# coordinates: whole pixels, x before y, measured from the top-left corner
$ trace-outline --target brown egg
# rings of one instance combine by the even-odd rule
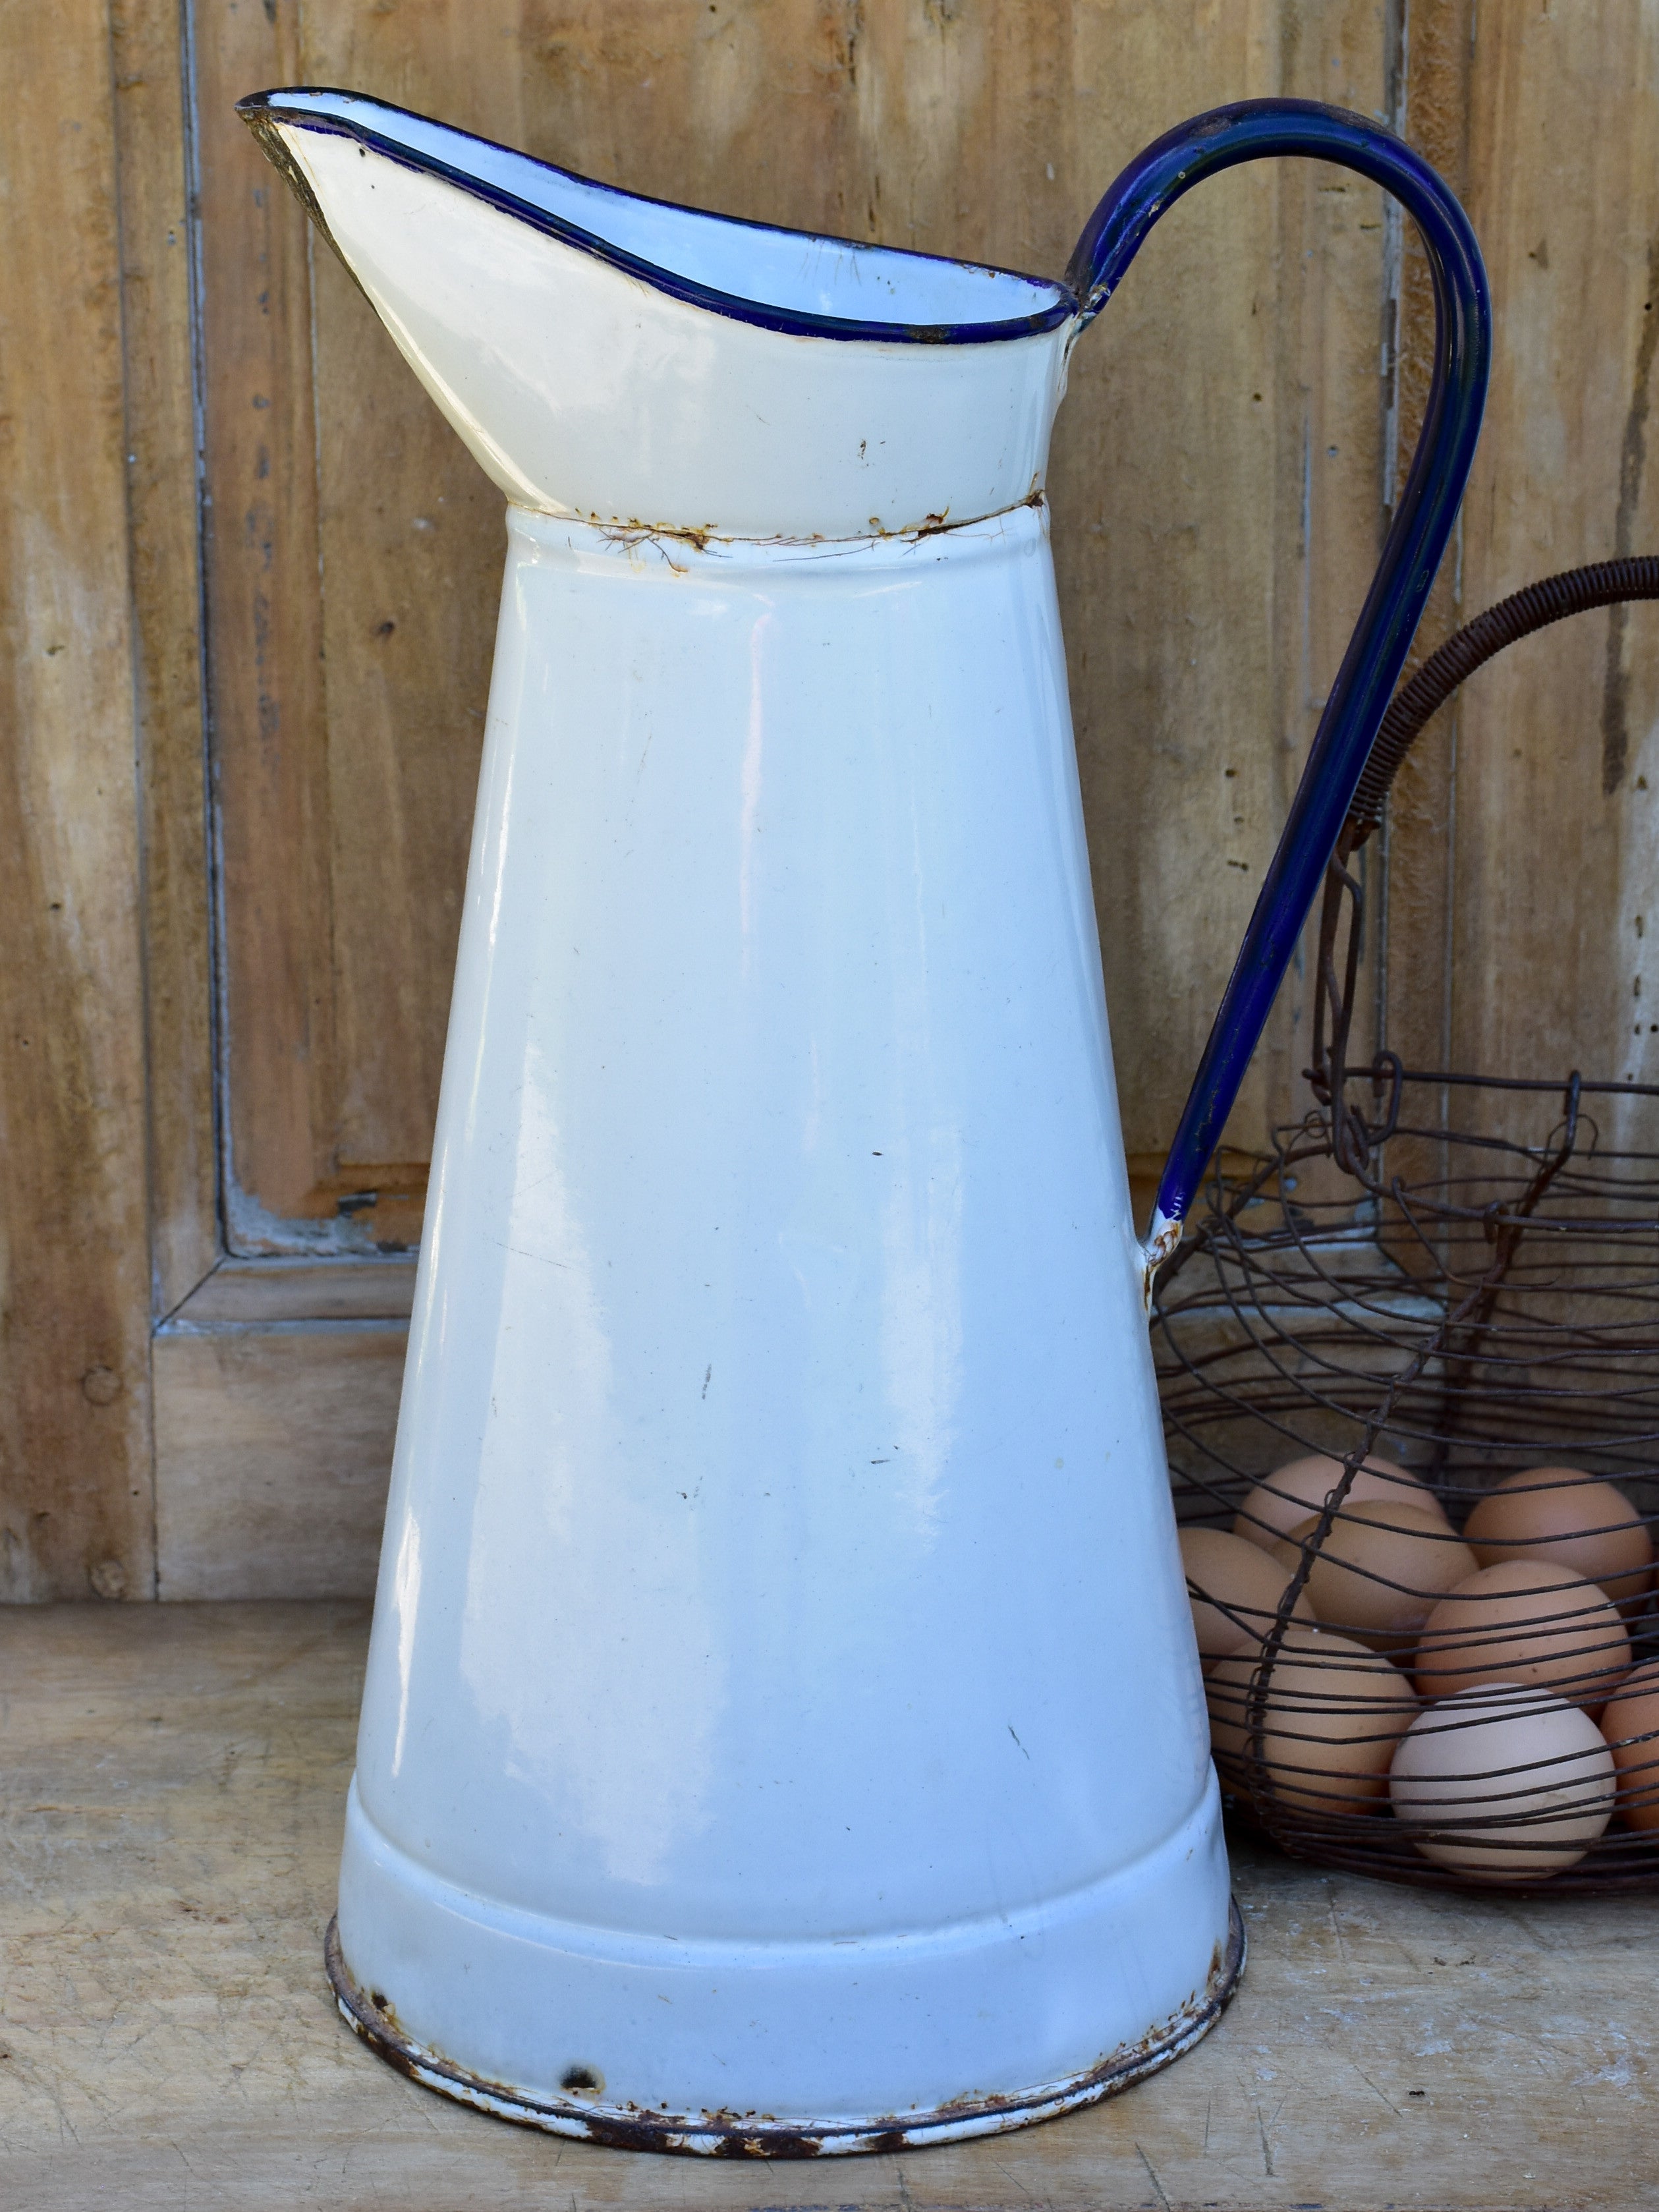
[[[1235,1516],[1234,1533],[1265,1550],[1286,1535],[1310,1513],[1322,1513],[1329,1494],[1340,1480],[1345,1468],[1340,1459],[1318,1453],[1292,1461],[1255,1486]],[[1392,1500],[1441,1510],[1431,1491],[1416,1477],[1385,1457],[1372,1455],[1363,1462],[1344,1498],[1344,1510],[1363,1503]]]
[[[1306,1814],[1347,1814],[1378,1809],[1395,1747],[1418,1710],[1417,1701],[1401,1671],[1349,1638],[1299,1628],[1289,1636],[1270,1669],[1258,1753],[1273,1796]],[[1248,1701],[1258,1662],[1246,1653],[1217,1661],[1206,1684],[1213,1747],[1223,1778],[1249,1796],[1261,1792],[1265,1778],[1249,1754]]]
[[[1492,1684],[1430,1705],[1413,1721],[1394,1756],[1389,1786],[1393,1808],[1423,1856],[1437,1863],[1486,1881],[1535,1879],[1574,1865],[1607,1825],[1614,1802],[1613,1758],[1585,1712],[1546,1692],[1510,1684]]]
[[[1611,1752],[1617,1773],[1619,1793],[1617,1810],[1630,1826],[1647,1832],[1659,1827],[1659,1662],[1650,1662],[1632,1670],[1609,1697],[1601,1716],[1601,1732]]]
[[[1567,1468],[1540,1467],[1510,1474],[1479,1501],[1469,1516],[1463,1534],[1483,1567],[1514,1559],[1541,1559],[1559,1562],[1598,1584],[1614,1601],[1639,1598],[1649,1588],[1654,1553],[1651,1537],[1636,1509],[1614,1486]]]
[[[1307,1590],[1320,1621],[1379,1650],[1400,1650],[1412,1644],[1438,1600],[1476,1570],[1473,1553],[1452,1533],[1438,1507],[1403,1504],[1389,1498],[1345,1509],[1333,1522],[1310,1571]],[[1319,1527],[1314,1516],[1272,1548],[1271,1556],[1293,1566],[1300,1558],[1300,1547]]]
[[[1546,1561],[1509,1560],[1476,1571],[1436,1606],[1425,1624],[1413,1668],[1419,1690],[1425,1698],[1443,1698],[1497,1680],[1553,1690],[1564,1699],[1596,1711],[1630,1664],[1629,1638],[1618,1611],[1598,1586],[1566,1567]]]
[[[1179,1540],[1200,1651],[1206,1662],[1245,1650],[1264,1638],[1272,1626],[1285,1589],[1295,1572],[1235,1535],[1206,1527],[1182,1530]],[[1299,1593],[1291,1618],[1311,1622],[1315,1613],[1305,1591]]]

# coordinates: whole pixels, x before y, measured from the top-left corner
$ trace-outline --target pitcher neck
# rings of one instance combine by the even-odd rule
[[[1048,559],[1051,529],[1047,501],[1041,493],[1000,513],[959,524],[933,525],[902,532],[755,537],[588,521],[509,503],[507,517],[512,559],[549,562],[608,578],[682,579],[694,585],[735,584],[744,590],[787,588],[793,581],[814,588],[843,580],[855,588],[878,586],[949,563],[1036,556]]]

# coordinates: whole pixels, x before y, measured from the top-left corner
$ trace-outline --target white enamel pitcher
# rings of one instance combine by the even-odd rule
[[[1486,380],[1490,325],[1478,249],[1455,202],[1402,143],[1364,119],[1301,102],[1253,102],[1199,118],[1151,147],[1101,204],[1063,283],[741,222],[630,196],[364,97],[290,89],[244,101],[242,112],[509,507],[507,562],[420,1271],[330,1966],[345,2015],[373,2045],[435,2089],[550,2130],[640,2148],[781,2154],[890,2148],[997,2130],[1104,2095],[1180,2052],[1214,2019],[1242,1965],[1143,1313],[1151,1270],[1172,1246],[1327,860],[1442,553],[1473,453]],[[1199,179],[1254,155],[1340,161],[1395,192],[1422,231],[1438,286],[1437,374],[1418,459],[1188,1107],[1144,1244],[1130,1218],[1044,501],[1045,459],[1070,351],[1164,209]]]

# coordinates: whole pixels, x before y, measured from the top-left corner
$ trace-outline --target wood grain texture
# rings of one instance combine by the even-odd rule
[[[1376,375],[1383,239],[1381,198],[1341,171],[1287,163],[1234,172],[1165,217],[1075,365],[1051,473],[1072,690],[1128,1149],[1156,1156],[1170,1137],[1377,550],[1382,389]],[[1095,12],[1090,76],[1113,110],[1090,167],[1103,182],[1144,137],[1223,98],[1282,91],[1376,111],[1383,94],[1382,25],[1376,9],[1224,9],[1174,26],[1165,8]],[[1294,1105],[1307,1006],[1299,972],[1285,992],[1229,1129],[1232,1142],[1252,1144]]]
[[[412,1309],[416,1268],[413,1261],[389,1256],[372,1259],[303,1259],[224,1260],[177,1310],[173,1320],[181,1326],[310,1321],[407,1319]]]
[[[434,409],[335,256],[314,254],[319,497],[330,777],[337,1071],[331,1141],[343,1177],[380,1195],[361,1224],[382,1241],[416,1241],[430,1149],[506,543],[504,502]],[[368,86],[401,105],[434,114],[464,108],[474,130],[513,141],[522,128],[521,83],[513,11],[489,0],[471,7],[343,8],[307,13],[305,66],[308,82]]]
[[[230,1209],[235,1249],[318,1241],[258,1215],[319,1218],[376,1190],[334,1242],[397,1243],[416,1235],[436,1092],[501,553],[501,503],[420,392],[366,305],[326,252],[309,252],[299,210],[273,200],[229,105],[237,92],[288,76],[361,88],[631,187],[751,216],[1054,272],[1106,183],[1147,139],[1192,112],[1247,93],[1299,92],[1377,112],[1384,97],[1386,11],[1373,0],[1291,7],[1285,0],[1028,0],[1018,8],[911,0],[755,0],[689,9],[679,0],[397,0],[297,13],[291,1],[201,0],[200,25],[218,787],[224,824],[233,1177],[258,1206]],[[1050,480],[1075,709],[1128,1143],[1141,1152],[1167,1141],[1376,550],[1381,504],[1382,222],[1376,194],[1339,173],[1288,166],[1237,173],[1174,211],[1074,364]],[[1304,1006],[1294,991],[1249,1087],[1237,1125],[1256,1137],[1294,1099]]]
[[[134,665],[128,569],[118,191],[109,24],[102,0],[67,0],[62,8],[0,7],[0,80],[12,88],[0,162],[9,243],[0,337],[0,898],[6,948],[0,974],[0,1146],[6,1164],[0,1231],[0,1598],[152,1593],[143,1006],[137,829],[134,793]]]
[[[357,1322],[166,1329],[155,1340],[157,1595],[164,1600],[365,1596],[374,1590],[407,1332],[397,1323]]]
[[[1364,850],[1376,967],[1382,968],[1384,1002],[1379,1023],[1380,1038],[1413,1067],[1446,1067],[1450,1049],[1449,938],[1455,844],[1451,833],[1458,706],[1455,701],[1404,763],[1391,791],[1383,834]],[[1475,0],[1413,0],[1403,16],[1396,118],[1408,140],[1467,204],[1469,191],[1469,93],[1476,35]],[[1386,488],[1392,501],[1402,488],[1428,398],[1434,307],[1428,267],[1414,229],[1401,225],[1394,407]],[[1443,562],[1406,666],[1412,673],[1464,619],[1462,552],[1466,514]],[[1489,415],[1486,439],[1503,434]]]
[[[294,1],[204,0],[192,10],[200,172],[202,363],[213,793],[219,832],[225,997],[231,1018],[226,1048],[226,1215],[234,1242],[256,1250],[270,1241],[263,1214],[312,1214],[333,1164],[328,1137],[334,1012],[326,735],[324,715],[309,292],[309,240],[282,186],[233,112],[242,93],[301,76]]]
[[[1030,2208],[1210,2207],[1216,2212],[1375,2212],[1381,2205],[1490,2212],[1566,2205],[1588,2212],[1651,2203],[1659,2106],[1647,2026],[1659,1899],[1522,1900],[1440,1896],[1306,1869],[1236,1839],[1232,1869],[1252,1947],[1243,1990],[1211,2037],[1167,2071],[1095,2111],[979,2143],[884,2158],[752,2164],[638,2156],[554,2141],[475,2114],[408,2083],[359,2045],[337,2018],[321,1969],[321,1936],[332,1906],[365,1640],[362,1607],[211,1607],[38,1610],[0,1619],[4,1917],[0,1919],[0,2197],[33,2212],[288,2212],[302,2204],[427,2212],[853,2206],[888,2212]]]
[[[149,1149],[150,1258],[155,1311],[166,1314],[206,1274],[218,1255],[213,1080],[210,859],[207,834],[189,205],[179,8],[170,0],[115,0],[109,12],[119,196],[126,460],[143,870]]]
[[[1650,0],[1586,0],[1575,7],[1505,10],[1474,46],[1470,92],[1470,206],[1492,276],[1498,333],[1492,410],[1466,509],[1463,596],[1472,612],[1543,574],[1622,552],[1659,549],[1659,471],[1651,456],[1659,308],[1659,11]],[[1654,1082],[1659,1075],[1659,976],[1646,941],[1659,927],[1659,612],[1644,606],[1577,619],[1506,652],[1466,687],[1456,732],[1450,1036],[1454,1066],[1504,1075],[1586,1072]],[[1598,1115],[1608,1137],[1641,1135],[1613,1106]]]

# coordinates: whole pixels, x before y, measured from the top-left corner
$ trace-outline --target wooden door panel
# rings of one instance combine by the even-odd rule
[[[252,1325],[166,1334],[156,1344],[156,1444],[163,1474],[156,1489],[157,1595],[166,1601],[367,1595],[374,1587],[406,1340],[404,1328],[362,1322],[348,1330]],[[234,1419],[234,1449],[227,1450],[227,1413]]]
[[[759,217],[1048,270],[1062,267],[1087,209],[1130,153],[1189,112],[1245,92],[1308,91],[1376,108],[1386,61],[1375,8],[1335,4],[1315,12],[1125,0],[1109,9],[1046,0],[1009,9],[771,0],[689,9],[680,0],[473,0],[296,10],[289,0],[198,0],[213,689],[223,879],[227,1219],[233,1250],[395,1248],[418,1235],[504,541],[500,501],[421,392],[362,300],[287,199],[231,112],[236,95],[283,80],[351,85],[636,188]],[[1076,359],[1051,484],[1085,787],[1129,1146],[1147,1154],[1168,1137],[1375,552],[1386,389],[1376,373],[1385,234],[1377,195],[1339,174],[1297,167],[1233,177],[1176,210]],[[1299,1062],[1300,1001],[1288,1005],[1240,1110],[1251,1133],[1289,1103]]]
[[[1489,52],[1476,47],[1471,122],[1474,211],[1492,281],[1498,332],[1492,419],[1468,498],[1464,588],[1472,612],[1553,569],[1659,547],[1659,466],[1652,452],[1659,300],[1659,7],[1591,0],[1579,9],[1519,15]],[[1457,727],[1449,1041],[1455,1066],[1504,1075],[1585,1073],[1653,1083],[1659,1075],[1659,606],[1585,616],[1510,649],[1466,688]],[[1610,1101],[1596,1109],[1605,1131],[1652,1146],[1650,1107],[1626,1120]]]

